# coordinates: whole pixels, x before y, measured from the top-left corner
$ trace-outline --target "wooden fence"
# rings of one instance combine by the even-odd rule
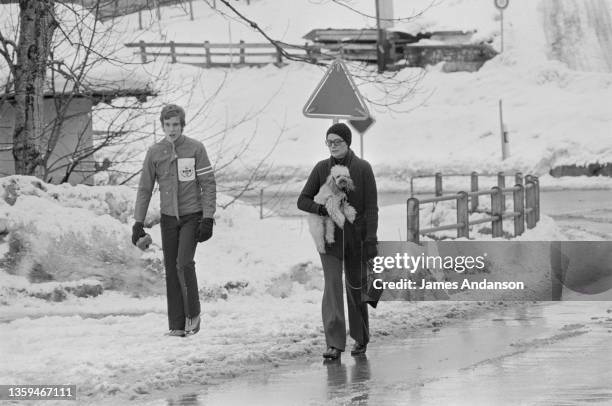
[[[176,43],[172,41],[168,43],[147,43],[141,41],[137,43],[129,43],[124,45],[127,47],[138,48],[142,63],[146,63],[151,59],[159,57],[170,57],[170,63],[186,63],[208,68],[213,67],[246,66],[259,66],[274,63],[279,65],[283,63],[283,57],[280,49],[269,43],[246,43],[242,40],[238,43],[220,43],[214,44],[207,41],[200,43]]]
[[[286,44],[279,46],[269,43],[247,43],[241,40],[237,43],[211,43],[207,41],[199,43],[188,43],[171,41],[167,43],[148,43],[143,41],[124,44],[129,48],[136,48],[143,64],[158,57],[169,57],[171,63],[185,63],[207,68],[216,67],[225,67],[260,66],[273,63],[280,67],[284,62],[283,51],[293,56],[315,62],[321,60],[332,60],[339,56],[346,60],[376,61],[376,44],[327,44],[324,48],[319,45],[306,44],[302,46]]]
[[[540,216],[539,189],[539,180],[536,176],[526,175],[524,184],[521,172],[515,174],[515,186],[505,188],[505,176],[503,172],[498,173],[498,185],[488,190],[478,190],[478,174],[474,172],[471,175],[471,192],[462,191],[444,196],[442,192],[442,173],[435,173],[435,182],[436,188],[435,197],[420,199],[412,197],[407,200],[407,241],[419,242],[420,235],[446,230],[457,229],[457,238],[469,238],[469,226],[491,222],[492,237],[502,237],[504,233],[503,226],[503,219],[514,218],[514,235],[518,236],[524,232],[526,223],[528,229],[534,228],[539,220]],[[457,222],[453,224],[421,229],[419,223],[419,211],[422,204],[431,203],[456,200]],[[490,195],[491,203],[491,210],[488,216],[474,220],[469,220],[469,213],[478,212],[479,196]],[[513,197],[513,212],[506,212],[505,195],[511,193]]]

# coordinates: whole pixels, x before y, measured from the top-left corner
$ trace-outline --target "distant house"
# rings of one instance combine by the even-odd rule
[[[47,91],[44,97],[44,134],[43,139],[37,141],[38,145],[46,147],[58,114],[57,106],[69,102],[60,127],[60,137],[55,148],[51,153],[48,162],[49,171],[43,179],[48,183],[60,183],[64,177],[74,151],[93,147],[92,114],[92,107],[101,102],[109,102],[116,98],[127,97],[136,97],[140,100],[145,101],[147,96],[156,95],[149,87],[146,80],[138,80],[105,82],[105,85],[89,85],[87,92],[76,94]],[[0,95],[0,176],[14,175],[14,160],[12,151],[15,114],[14,106],[15,102],[14,95],[8,94]],[[77,165],[68,180],[72,184],[93,184],[93,175],[95,167],[95,163],[92,156],[85,159]],[[35,174],[42,178],[43,172]],[[109,77],[114,76],[109,71]],[[108,84],[115,83],[114,87]]]
[[[444,62],[443,72],[460,71],[476,71],[488,60],[494,57],[497,53],[490,45],[483,43],[470,43],[475,31],[441,31],[421,32],[414,35],[400,31],[384,30],[384,47],[386,59],[386,64],[389,69],[400,69],[404,67],[423,67]],[[377,62],[377,49],[378,31],[374,29],[315,29],[306,34],[303,38],[313,42],[314,53],[338,54],[344,59],[362,61],[372,63]]]
[[[322,51],[333,54],[340,53],[343,59],[371,62],[377,62],[377,53],[376,48],[378,33],[377,29],[338,29],[328,28],[326,29],[315,29],[306,34],[302,38],[313,42],[320,52]],[[416,42],[421,38],[404,32],[385,30],[384,37],[388,46],[387,53],[388,62],[395,62],[398,58],[400,59],[403,52],[403,45],[410,43]]]

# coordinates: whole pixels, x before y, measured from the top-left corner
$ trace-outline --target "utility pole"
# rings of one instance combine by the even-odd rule
[[[376,45],[377,53],[378,73],[383,73],[385,69],[386,65],[385,56],[385,50],[384,52],[385,45],[384,32],[381,26],[380,15],[380,0],[375,0],[376,10],[377,34],[377,41]]]

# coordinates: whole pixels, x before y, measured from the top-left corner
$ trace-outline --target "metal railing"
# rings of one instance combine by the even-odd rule
[[[503,172],[498,173],[498,186],[494,186],[489,190],[478,190],[478,174],[474,172],[471,175],[471,188],[470,192],[461,191],[457,193],[442,195],[442,177],[441,173],[436,173],[436,196],[423,199],[412,197],[407,200],[407,241],[419,242],[420,236],[439,231],[457,229],[457,238],[469,238],[470,226],[491,222],[492,236],[495,238],[504,236],[503,219],[514,218],[514,237],[523,234],[526,225],[528,229],[534,228],[539,220],[540,216],[539,191],[539,182],[537,177],[529,175],[525,176],[525,182],[523,186],[523,178],[520,172],[515,175],[516,184],[512,187],[505,188],[505,176]],[[419,219],[420,207],[424,204],[456,200],[457,223],[427,228],[420,228]],[[488,216],[474,220],[470,220],[469,215],[477,211],[479,202],[479,196],[489,195],[491,200],[491,210]],[[511,193],[513,197],[513,212],[506,212],[505,195]]]

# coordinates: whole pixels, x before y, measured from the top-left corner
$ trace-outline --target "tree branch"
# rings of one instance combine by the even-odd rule
[[[14,75],[16,74],[15,67],[13,62],[13,58],[8,48],[8,45],[12,46],[14,51],[16,50],[17,46],[15,42],[9,39],[5,38],[0,30],[0,43],[2,44],[2,48],[0,48],[0,53],[4,58],[12,74]]]
[[[307,57],[298,56],[294,54],[291,54],[284,49],[283,46],[290,46],[297,49],[306,49],[305,47],[297,45],[292,45],[281,41],[275,40],[268,35],[264,30],[260,28],[256,22],[248,18],[237,10],[235,7],[230,4],[228,0],[219,0],[225,5],[242,20],[246,22],[249,26],[257,31],[269,42],[277,48],[277,51],[287,59],[295,61],[304,62],[321,66],[326,66],[326,64],[317,61],[313,61]],[[209,6],[208,0],[205,0]]]
[[[425,12],[435,6],[440,5],[442,0],[431,0],[430,4],[423,9],[419,12],[409,17],[391,18],[379,18],[380,21],[397,22],[404,22],[411,21],[422,16]],[[332,0],[330,1],[338,5],[346,8],[359,15],[370,19],[377,20],[377,16],[368,14],[357,9],[351,6],[342,0]]]

